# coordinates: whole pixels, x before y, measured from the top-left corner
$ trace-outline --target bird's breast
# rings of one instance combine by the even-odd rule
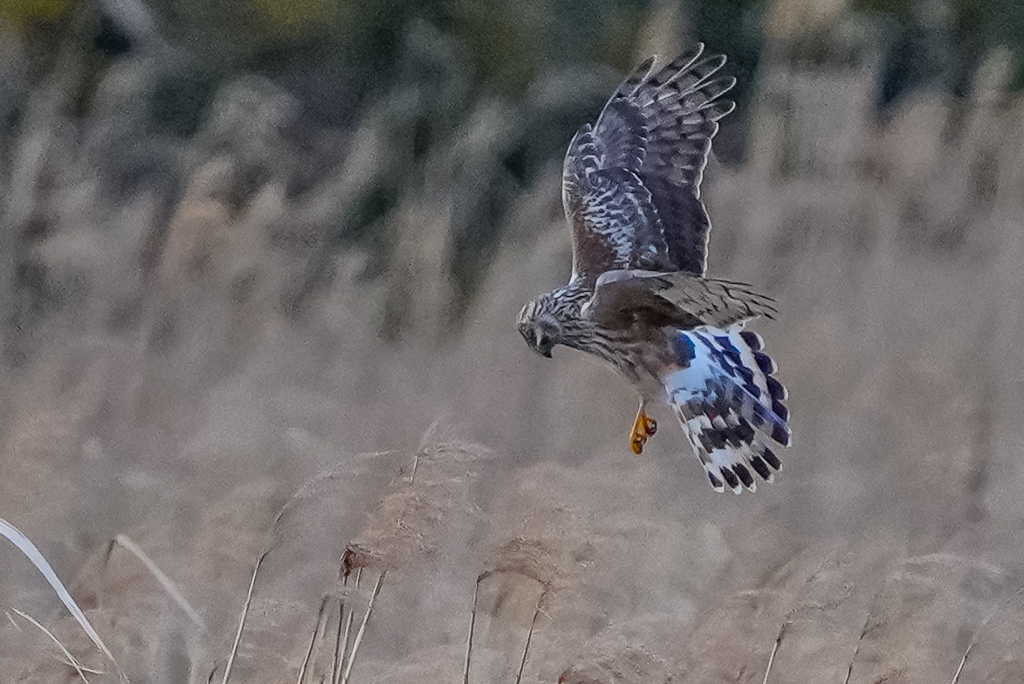
[[[667,369],[676,364],[676,360],[669,335],[660,329],[622,335],[614,346],[616,353],[611,360],[614,366],[628,379],[638,392],[651,401],[662,402],[665,398],[664,385],[662,379]]]

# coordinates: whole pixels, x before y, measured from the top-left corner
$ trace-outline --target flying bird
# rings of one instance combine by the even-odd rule
[[[755,490],[755,474],[769,483],[782,464],[772,448],[791,444],[785,388],[775,377],[776,364],[763,350],[763,338],[743,327],[752,319],[777,313],[773,301],[742,283],[705,277],[710,220],[700,197],[701,180],[719,120],[734,110],[735,102],[721,98],[736,85],[735,78],[718,75],[726,60],[724,55],[706,55],[700,43],[665,66],[657,67],[654,56],[644,61],[615,91],[594,124],[581,127],[570,143],[563,165],[562,198],[574,245],[571,281],[525,304],[518,317],[518,329],[533,350],[548,358],[559,344],[598,356],[623,374],[640,393],[639,408],[629,437],[632,452],[639,454],[658,426],[646,411],[649,404],[669,404],[715,490]]]

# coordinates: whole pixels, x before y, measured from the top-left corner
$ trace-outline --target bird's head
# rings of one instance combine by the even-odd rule
[[[562,342],[562,326],[554,314],[549,302],[544,296],[526,304],[519,313],[517,324],[518,330],[532,350],[547,358],[552,358],[552,347]]]

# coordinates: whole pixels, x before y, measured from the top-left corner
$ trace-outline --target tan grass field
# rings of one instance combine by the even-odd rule
[[[322,246],[315,237],[393,154],[388,116],[373,112],[342,145],[341,162],[305,193],[291,197],[274,174],[233,204],[245,159],[195,143],[180,165],[184,189],[172,203],[152,190],[111,197],[98,178],[97,154],[117,133],[97,125],[74,134],[42,115],[12,142],[11,174],[3,182],[7,220],[19,216],[18,174],[35,174],[29,219],[45,225],[26,260],[45,266],[49,291],[60,306],[15,338],[24,361],[4,374],[0,514],[38,545],[132,682],[567,683],[571,684],[827,682],[850,684],[1024,682],[1024,240],[1024,102],[979,86],[954,136],[944,132],[955,105],[926,91],[906,101],[887,124],[875,124],[868,112],[872,65],[845,70],[772,72],[763,79],[751,118],[750,160],[738,168],[710,167],[705,192],[713,220],[710,273],[744,280],[779,299],[780,317],[757,323],[790,391],[794,443],[775,482],[738,497],[713,493],[669,414],[642,457],[631,455],[626,437],[635,406],[625,382],[591,360],[560,348],[551,362],[530,354],[512,325],[521,303],[569,275],[569,246],[558,194],[559,150],[509,211],[495,257],[462,318],[450,316],[457,295],[448,264],[467,191],[496,160],[513,117],[494,103],[481,102],[451,143],[432,150],[427,181],[402,189],[399,208],[378,228],[394,242],[394,257],[376,276],[363,249],[343,249],[327,266],[332,276],[297,313],[284,305]],[[29,562],[4,541],[0,574],[0,682],[114,682],[120,677]],[[82,666],[76,671],[53,641],[18,610],[44,626]],[[405,313],[400,334],[384,336],[396,306]]]

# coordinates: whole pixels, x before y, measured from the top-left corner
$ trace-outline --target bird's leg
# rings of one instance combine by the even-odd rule
[[[646,400],[641,398],[638,410],[630,435],[630,444],[632,451],[636,454],[641,454],[647,439],[655,434],[657,429],[657,424],[654,419],[646,415],[645,410]]]

